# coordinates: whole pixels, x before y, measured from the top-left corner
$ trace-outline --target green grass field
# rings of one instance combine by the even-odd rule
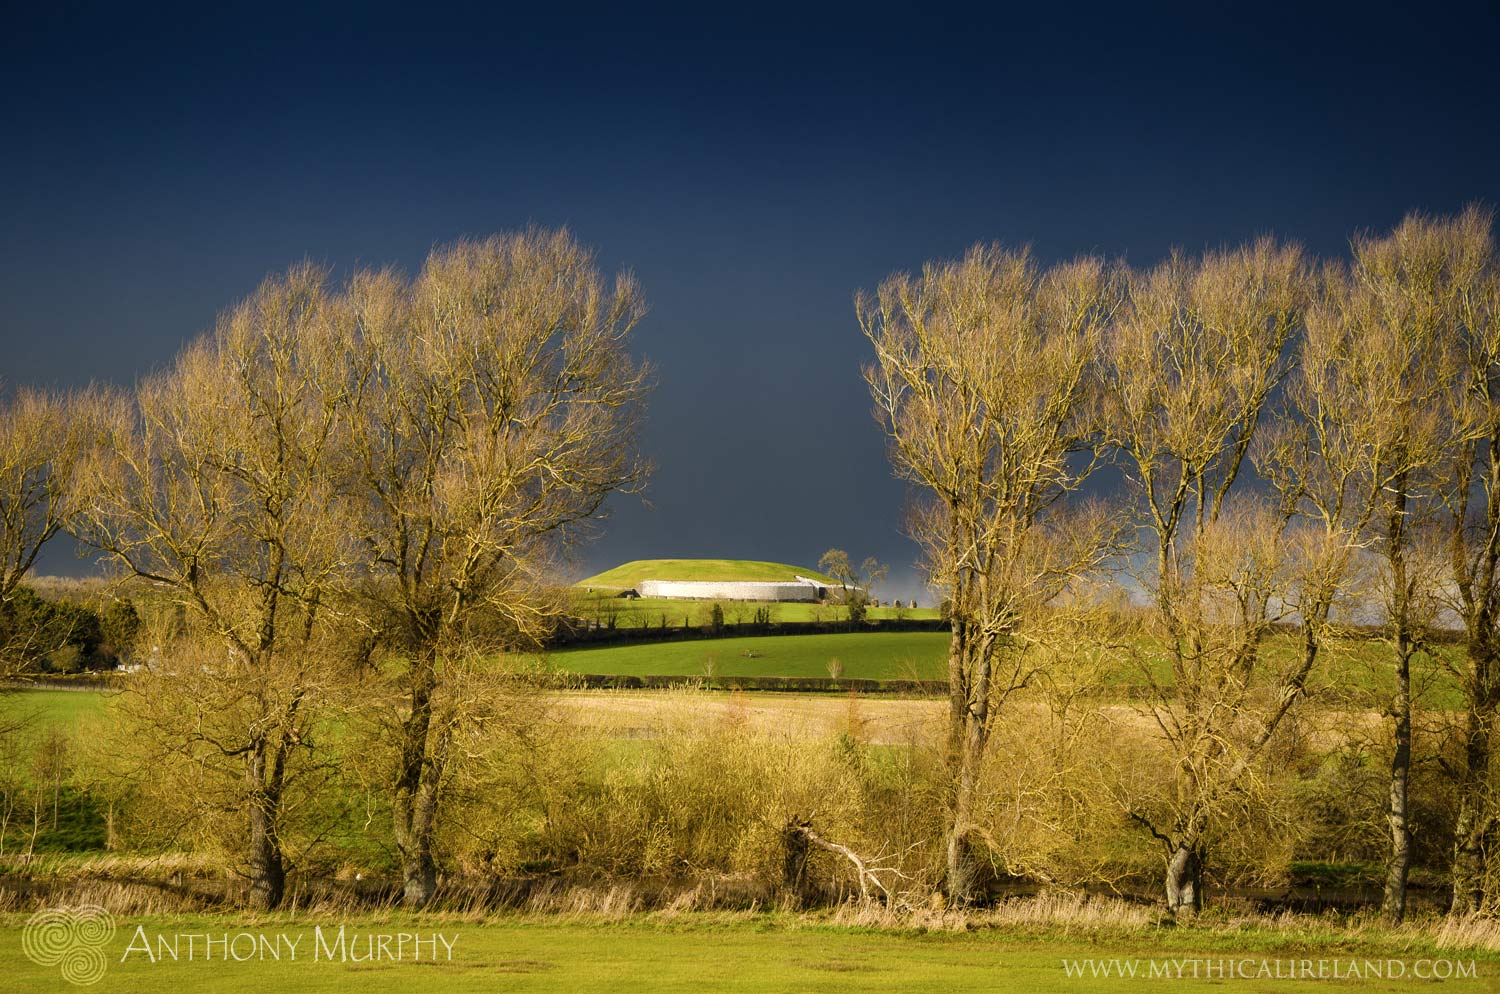
[[[840,659],[844,678],[888,680],[946,678],[947,632],[880,632],[876,631],[810,635],[760,636],[559,649],[547,655],[548,662],[568,672],[614,675],[662,675],[697,676],[739,676],[827,677],[829,660]],[[1390,692],[1393,682],[1388,645],[1376,640],[1352,640],[1329,648],[1314,671],[1309,687],[1319,694],[1363,693],[1370,701]],[[74,691],[0,692],[0,722],[38,711],[74,724],[102,711],[101,694]],[[1459,646],[1441,646],[1435,659],[1420,655],[1413,662],[1418,707],[1446,709],[1462,706],[1462,692],[1450,667],[1463,653]],[[1127,653],[1116,652],[1099,676],[1107,685],[1136,686],[1144,682],[1139,663]],[[1266,660],[1271,666],[1284,666],[1295,647],[1291,638],[1277,638],[1268,646]],[[1170,675],[1159,647],[1144,643],[1137,650],[1162,681]]]
[[[547,656],[550,663],[570,672],[617,675],[668,675],[707,676],[711,665],[716,676],[756,676],[827,677],[829,660],[837,657],[843,664],[843,677],[854,679],[946,679],[947,632],[857,632],[836,634],[768,636],[620,645],[559,650]],[[1377,703],[1395,687],[1389,646],[1380,641],[1360,639],[1329,646],[1309,680],[1310,689],[1321,696],[1363,695],[1367,703]],[[1462,692],[1451,668],[1463,651],[1457,646],[1441,646],[1434,657],[1419,655],[1413,660],[1413,683],[1418,707],[1442,710],[1462,706]],[[1149,666],[1158,681],[1170,682],[1170,669],[1161,647],[1143,642],[1132,652],[1114,651],[1105,660],[1097,676],[1105,686],[1130,687],[1144,685],[1143,666]],[[1268,644],[1263,664],[1269,671],[1288,667],[1298,647],[1292,637],[1277,637]]]
[[[1086,993],[1166,985],[1173,991],[1240,990],[1250,992],[1445,990],[1493,992],[1500,969],[1495,953],[1441,953],[1394,937],[1328,938],[1313,945],[1302,939],[1162,929],[1139,930],[1133,934],[995,929],[970,932],[885,931],[804,923],[785,916],[686,915],[607,922],[547,918],[499,919],[483,924],[400,915],[344,921],[344,945],[337,944],[338,920],[275,915],[251,921],[227,917],[127,917],[119,919],[112,939],[102,945],[103,979],[93,990],[246,994],[344,991],[461,994],[468,992],[564,992],[568,994],[704,994],[708,992],[987,992]],[[6,991],[72,990],[57,967],[37,965],[21,952],[22,915],[0,917],[0,978]],[[1216,963],[1219,970],[1292,969],[1321,960],[1339,965],[1379,963],[1382,973],[1403,972],[1401,979],[1219,979],[1205,976]],[[278,950],[280,961],[263,952],[239,960],[222,958],[216,944],[213,956],[187,962],[185,935],[227,936],[241,950]],[[346,950],[378,949],[381,935],[391,936],[379,961],[345,961]],[[161,936],[180,950],[179,960],[147,958],[140,943],[161,949]],[[396,946],[402,933],[423,937],[422,962],[412,960],[412,941]],[[1473,974],[1445,981],[1413,980],[1418,971]],[[1136,978],[1121,980],[1117,971],[1134,969]],[[1173,979],[1151,978],[1153,966]]]
[[[95,691],[0,690],[0,765],[0,793],[10,792],[19,784],[46,783],[45,767],[37,766],[54,742],[63,757],[76,757],[79,744],[97,737],[105,716],[106,695]],[[32,808],[28,801],[6,812],[8,819],[0,838],[13,846],[32,846],[37,853],[92,851],[105,846],[106,830],[99,807],[73,783],[60,783],[43,809]]]
[[[832,584],[837,583],[827,576],[809,568],[787,564],[761,561],[704,559],[651,559],[632,561],[580,581],[574,586],[585,587],[605,587],[628,589],[647,579],[690,581],[791,581],[798,575]]]
[[[62,726],[65,730],[76,731],[104,713],[105,694],[89,691],[27,690],[0,691],[0,728],[19,722],[22,736],[34,737],[50,726]]]
[[[553,652],[547,658],[552,664],[571,672],[628,675],[709,675],[710,667],[717,676],[751,676],[755,675],[829,677],[828,662],[837,657],[843,664],[843,677],[884,680],[945,678],[949,635],[939,632],[880,632],[818,635],[764,636],[572,649]]]

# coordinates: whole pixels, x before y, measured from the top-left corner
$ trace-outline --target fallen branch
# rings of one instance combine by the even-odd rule
[[[877,865],[885,857],[879,856],[869,858],[863,857],[848,847],[823,838],[812,829],[810,821],[799,821],[794,818],[784,827],[784,833],[789,843],[800,843],[843,857],[854,867],[860,888],[861,900],[870,900],[872,886],[879,891],[885,901],[889,902],[891,898],[890,890],[878,875],[883,872],[904,878],[904,874],[894,867]]]

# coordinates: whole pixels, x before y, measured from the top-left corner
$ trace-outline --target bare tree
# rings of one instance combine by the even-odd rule
[[[1317,300],[1308,311],[1299,367],[1288,392],[1289,417],[1279,423],[1260,459],[1261,468],[1292,509],[1315,521],[1329,542],[1344,541],[1350,556],[1367,551],[1380,565],[1379,583],[1394,656],[1395,689],[1388,710],[1392,722],[1393,748],[1388,786],[1391,857],[1384,902],[1387,916],[1399,921],[1404,912],[1411,848],[1408,788],[1412,759],[1411,661],[1423,644],[1436,580],[1417,550],[1418,533],[1437,507],[1441,491],[1434,476],[1453,442],[1455,422],[1444,412],[1443,397],[1457,371],[1450,341],[1439,324],[1395,318],[1393,291],[1390,246],[1363,239],[1357,242],[1354,269],[1328,268]],[[1304,609],[1307,632],[1327,626],[1329,598]]]
[[[0,674],[32,655],[33,632],[18,624],[12,604],[17,591],[32,568],[41,549],[63,529],[73,495],[72,477],[74,464],[90,438],[90,430],[99,403],[95,391],[71,396],[22,388],[0,407]]]
[[[1451,467],[1454,445],[1462,439],[1463,424],[1451,417],[1445,401],[1461,371],[1455,361],[1459,346],[1457,306],[1484,266],[1483,244],[1476,245],[1455,227],[1412,216],[1385,238],[1356,237],[1348,285],[1336,294],[1333,314],[1325,316],[1351,339],[1344,375],[1365,367],[1371,374],[1351,386],[1362,395],[1345,418],[1365,421],[1377,484],[1372,546],[1384,565],[1385,612],[1394,654],[1395,693],[1388,709],[1394,734],[1389,790],[1391,853],[1383,901],[1385,917],[1398,923],[1405,915],[1412,828],[1409,788],[1412,759],[1412,662],[1423,646],[1435,584],[1417,552],[1419,533],[1438,510],[1446,482],[1438,475]]]
[[[820,559],[818,565],[820,571],[839,582],[842,589],[843,602],[851,622],[861,621],[865,616],[871,589],[889,575],[889,567],[868,556],[859,567],[853,567],[846,551],[839,549],[828,549]]]
[[[335,498],[326,483],[340,397],[319,392],[320,366],[332,359],[329,306],[322,273],[307,265],[263,283],[251,297],[221,317],[214,332],[186,349],[171,369],[142,383],[133,397],[117,397],[79,477],[80,494],[70,527],[127,573],[152,581],[190,611],[204,639],[171,666],[198,671],[193,680],[208,695],[189,707],[178,694],[156,694],[153,681],[172,680],[170,672],[143,675],[138,697],[172,754],[225,771],[237,786],[232,795],[244,818],[243,849],[255,908],[275,908],[283,896],[286,868],[281,821],[288,779],[315,743],[311,732],[323,676],[318,640],[321,604],[343,559],[342,540],[328,511]]]
[[[489,652],[535,643],[562,607],[546,584],[548,567],[566,544],[585,534],[610,494],[639,488],[648,470],[635,446],[649,371],[628,353],[629,332],[645,312],[639,290],[628,274],[607,282],[590,253],[565,232],[532,231],[436,250],[410,286],[390,273],[363,274],[352,282],[339,346],[347,358],[338,377],[350,400],[343,432],[346,461],[340,472],[342,527],[360,549],[349,592],[357,609],[395,652],[385,672],[396,693],[389,725],[400,747],[392,777],[394,837],[401,855],[407,904],[425,905],[436,887],[435,835],[454,754],[455,730],[474,715],[457,670]]]
[[[1452,869],[1454,914],[1493,910],[1500,901],[1487,856],[1496,842],[1499,811],[1493,791],[1492,758],[1500,699],[1500,261],[1496,254],[1490,213],[1472,206],[1458,216],[1445,218],[1408,217],[1384,243],[1370,279],[1371,292],[1382,292],[1391,328],[1427,328],[1455,353],[1455,366],[1442,371],[1448,394],[1433,416],[1446,419],[1452,436],[1435,475],[1445,504],[1441,527],[1446,533],[1449,605],[1465,629],[1466,652],[1457,672],[1466,697],[1461,757],[1456,774],[1458,801]]]
[[[855,302],[862,329],[876,351],[876,362],[864,370],[898,475],[919,487],[925,499],[912,521],[912,534],[922,544],[933,583],[945,590],[951,607],[949,761],[954,787],[947,817],[946,871],[948,896],[957,903],[972,900],[974,884],[971,812],[993,721],[1009,695],[1028,682],[1032,647],[1047,605],[1078,576],[1100,565],[1110,549],[1111,521],[1106,515],[1072,515],[1058,501],[1092,472],[1099,349],[1115,298],[1113,277],[1102,261],[1087,259],[1041,271],[1027,253],[977,245],[959,261],[928,264],[919,277],[898,274]]]
[[[1141,578],[1154,603],[1163,635],[1168,673],[1162,674],[1146,659],[1144,673],[1157,692],[1151,712],[1174,758],[1165,810],[1154,816],[1132,807],[1131,812],[1164,847],[1166,899],[1173,913],[1199,910],[1205,843],[1222,796],[1244,778],[1300,691],[1315,654],[1306,651],[1292,668],[1269,674],[1260,663],[1264,640],[1292,595],[1297,571],[1283,555],[1286,518],[1255,508],[1224,516],[1270,396],[1289,370],[1288,346],[1299,324],[1310,286],[1310,273],[1300,250],[1265,239],[1245,248],[1208,254],[1197,260],[1179,255],[1130,279],[1126,303],[1112,329],[1109,345],[1110,434],[1142,499],[1146,541],[1154,565]],[[1257,712],[1251,708],[1254,681],[1268,685],[1271,706]]]

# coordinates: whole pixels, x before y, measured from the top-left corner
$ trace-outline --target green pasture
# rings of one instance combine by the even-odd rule
[[[41,801],[41,807],[12,806],[8,795],[19,785],[48,784],[57,774],[56,761],[66,763],[76,758],[80,744],[91,740],[105,716],[105,695],[96,691],[0,690],[0,808],[6,816],[5,831],[0,831],[0,848],[28,845],[39,853],[91,851],[104,847],[107,832],[99,805],[65,775],[52,792],[31,796]]]
[[[753,676],[829,677],[829,662],[837,657],[843,664],[842,677],[885,680],[945,678],[948,634],[940,632],[876,632],[815,635],[762,636],[579,648],[553,652],[546,657],[551,664],[571,672],[620,675]]]
[[[947,632],[876,632],[767,636],[616,645],[559,650],[546,657],[551,664],[570,672],[615,675],[664,675],[735,676],[828,677],[828,662],[837,657],[843,664],[842,677],[881,680],[946,678]],[[1309,681],[1309,688],[1318,696],[1380,705],[1395,689],[1391,646],[1377,639],[1346,639],[1331,644],[1322,652]],[[1172,681],[1171,664],[1163,645],[1147,638],[1128,645],[1097,649],[1079,645],[1065,654],[1054,649],[1054,659],[1036,661],[1054,672],[1121,688],[1144,686],[1150,678],[1165,686]],[[1430,654],[1418,654],[1413,661],[1413,688],[1418,708],[1442,710],[1462,706],[1461,684],[1455,672],[1464,654],[1461,646],[1436,646]],[[1292,668],[1301,645],[1294,636],[1278,635],[1267,641],[1260,663],[1260,680]]]
[[[276,915],[244,920],[227,917],[124,916],[116,921],[113,936],[101,946],[102,979],[94,990],[142,992],[191,991],[207,994],[262,994],[267,991],[464,994],[470,992],[561,992],[568,994],[700,994],[704,992],[1022,992],[1084,994],[1165,984],[1175,991],[1241,990],[1248,993],[1344,990],[1383,992],[1422,989],[1493,992],[1500,969],[1495,953],[1441,953],[1393,936],[1280,937],[1270,933],[1148,929],[1109,932],[1009,929],[950,932],[889,931],[804,923],[786,916],[685,915],[605,921],[546,918],[497,919],[478,925],[449,918],[395,915],[344,920]],[[0,974],[8,991],[76,990],[63,981],[60,967],[35,964],[22,953],[23,915],[0,917]],[[1304,960],[1348,972],[1351,962],[1368,972],[1377,964],[1385,979],[1224,979],[1206,976],[1216,963],[1221,971],[1295,970]],[[235,940],[244,960],[219,955],[229,942],[212,947],[214,958],[204,959],[205,939],[196,939],[197,960],[186,961],[187,935]],[[353,963],[348,951],[380,950],[380,936],[388,936],[385,957]],[[159,952],[163,938],[179,950],[179,959],[147,957],[142,942]],[[1471,974],[1444,981],[1414,979],[1416,971]],[[423,937],[420,962],[413,959],[411,939],[397,947],[402,935]],[[1117,972],[1134,968],[1137,978],[1121,980]],[[1172,979],[1149,976],[1154,963]]]
[[[61,727],[65,732],[76,733],[86,729],[89,722],[104,715],[105,695],[97,691],[27,690],[0,690],[0,728],[16,728],[23,738],[35,738],[43,734],[51,727]]]
[[[547,663],[568,672],[616,675],[828,677],[830,660],[841,660],[843,678],[887,680],[946,679],[947,632],[874,632],[765,636],[624,644],[556,650],[546,656]],[[1309,682],[1312,692],[1326,698],[1352,697],[1374,707],[1394,690],[1391,647],[1375,639],[1350,639],[1330,645],[1320,658]],[[1048,666],[1109,686],[1125,688],[1145,684],[1148,670],[1160,682],[1170,682],[1170,666],[1162,645],[1143,638],[1128,646],[1078,653]],[[103,694],[83,691],[29,690],[0,692],[0,727],[23,721],[23,735],[34,735],[51,723],[62,722],[73,728],[103,713]],[[1417,707],[1440,710],[1461,707],[1463,698],[1456,669],[1462,661],[1462,646],[1437,646],[1430,655],[1418,653],[1412,665]],[[1267,644],[1261,664],[1264,673],[1289,667],[1299,647],[1293,636],[1276,636]]]

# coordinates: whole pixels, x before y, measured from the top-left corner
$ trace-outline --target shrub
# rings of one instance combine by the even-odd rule
[[[77,645],[65,644],[47,654],[45,658],[45,668],[52,672],[64,674],[75,674],[84,671],[85,658],[82,651]]]
[[[82,663],[96,652],[101,642],[100,617],[92,609],[69,601],[44,599],[27,587],[19,587],[0,608],[0,653],[10,665],[23,670],[33,668],[56,669],[71,666],[81,669]],[[66,673],[77,670],[61,669]]]

